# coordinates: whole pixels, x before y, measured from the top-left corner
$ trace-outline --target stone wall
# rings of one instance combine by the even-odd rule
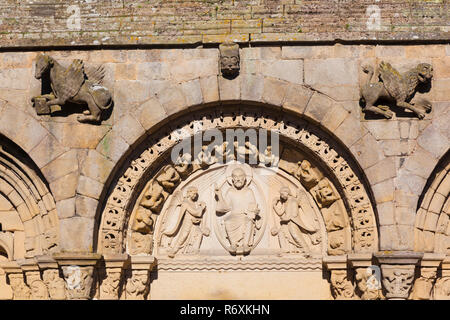
[[[38,1],[4,0],[0,5],[0,47],[7,48],[16,47],[124,45],[176,45],[221,43],[227,39],[243,43],[258,43],[283,41],[388,40],[447,40],[449,36],[449,0],[426,1],[410,0],[387,1],[309,0],[250,0],[246,1],[234,0],[209,1],[201,0],[151,0],[127,1],[123,0],[57,1]]]
[[[342,201],[351,244],[343,251],[324,250],[323,255],[312,262],[299,259],[278,261],[279,257],[253,261],[250,268],[296,281],[306,281],[317,288],[317,298],[407,298],[422,299],[450,297],[449,251],[450,227],[449,194],[450,82],[449,1],[287,1],[60,1],[55,4],[8,0],[0,5],[0,157],[0,297],[8,299],[73,298],[116,298],[126,276],[122,299],[145,298],[149,293],[149,272],[157,263],[150,249],[145,256],[132,254],[130,229],[136,218],[135,212],[156,172],[151,172],[148,159],[166,164],[164,148],[168,148],[173,133],[195,121],[204,121],[206,112],[218,122],[229,116],[227,127],[240,120],[250,127],[252,117],[291,136],[291,140],[330,183]],[[51,115],[39,115],[31,99],[46,90],[35,76],[35,62],[41,50],[66,68],[76,59],[82,59],[86,67],[104,67],[105,75],[102,85],[110,90],[115,105],[98,124],[79,123],[78,119],[83,109],[73,103],[53,108]],[[362,111],[360,87],[368,82],[367,66],[377,67],[383,61],[388,62],[402,74],[424,62],[433,66],[433,76],[429,87],[416,93],[412,102],[429,101],[433,108],[421,120],[412,112],[392,107],[393,119],[386,119]],[[236,295],[228,287],[247,272],[245,262],[222,264],[222,260],[191,260],[180,266],[164,256],[159,262],[161,281],[154,283],[155,297],[167,298],[176,291],[167,290],[173,283],[172,271],[176,270],[178,279],[192,280],[192,271],[225,272],[232,281],[216,283],[226,291],[211,295],[244,298],[252,296],[245,288]],[[228,79],[221,74],[219,44],[226,40],[240,43],[240,70],[238,76]],[[366,291],[367,267],[382,266],[384,291]],[[75,292],[63,287],[62,276],[68,281],[73,275],[72,265],[78,265],[84,278],[83,289]],[[303,291],[294,292],[286,287],[291,298],[303,298],[308,294]],[[189,298],[189,290],[180,286],[176,292],[179,297]],[[260,283],[261,297],[266,298],[267,285]],[[322,157],[324,161],[313,163],[314,156]],[[206,277],[202,285],[209,286],[212,280]],[[198,291],[197,297],[205,297],[206,292]],[[323,265],[328,278],[322,279]],[[11,285],[6,286],[4,271]],[[49,292],[41,291],[44,282]]]
[[[448,148],[448,118],[450,49],[448,45],[418,46],[404,46],[336,45],[332,46],[291,46],[260,48],[245,48],[241,50],[241,75],[231,82],[218,76],[218,49],[200,49],[68,51],[47,52],[58,61],[69,63],[75,58],[81,58],[88,64],[104,64],[106,68],[105,85],[113,90],[115,105],[111,117],[99,126],[77,123],[75,113],[68,116],[37,116],[29,98],[40,93],[40,82],[33,77],[33,59],[36,53],[4,53],[0,55],[0,96],[3,102],[0,117],[0,131],[27,152],[42,171],[54,195],[61,224],[61,244],[64,249],[77,249],[92,250],[94,221],[99,198],[111,173],[125,154],[146,132],[162,125],[167,117],[196,105],[227,100],[252,100],[279,106],[305,115],[335,134],[350,150],[363,169],[371,186],[377,206],[381,234],[380,245],[382,249],[412,249],[414,219],[418,201],[426,182],[437,162]],[[434,109],[424,120],[419,120],[410,114],[400,115],[391,120],[366,120],[359,105],[359,83],[365,79],[360,65],[382,60],[389,61],[403,71],[419,62],[433,63],[435,74],[431,91],[423,96],[433,101]],[[298,101],[293,106],[285,94],[290,87],[312,87],[316,94],[307,108]],[[25,124],[18,130],[17,123]]]

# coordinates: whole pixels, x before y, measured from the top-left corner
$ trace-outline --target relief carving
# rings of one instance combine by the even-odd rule
[[[450,300],[450,276],[443,276],[436,280],[436,282],[434,288],[434,299],[437,300]]]
[[[412,104],[411,101],[418,89],[419,85],[430,81],[433,76],[433,69],[431,65],[426,63],[420,63],[414,68],[402,74],[397,71],[388,63],[382,61],[376,70],[370,66],[363,67],[363,71],[368,73],[368,79],[366,83],[361,86],[361,100],[365,102],[364,111],[368,111],[382,115],[388,119],[392,118],[393,113],[388,106],[379,105],[375,105],[379,99],[383,99],[393,101],[396,106],[413,111],[419,119],[425,118],[425,112],[429,112],[433,105],[428,101],[424,100],[417,104]]]
[[[227,179],[231,186],[223,196],[221,188],[216,185],[214,190],[217,203],[216,210],[218,216],[223,217],[223,222],[225,231],[225,235],[230,245],[227,249],[231,254],[249,254],[253,247],[255,234],[261,227],[262,219],[261,221],[260,210],[253,192],[248,186],[251,182],[251,176],[246,173],[241,165],[232,170],[231,175],[231,182]]]
[[[24,281],[24,277],[22,273],[15,273],[13,274],[9,274],[8,276],[10,284],[11,287],[13,292],[14,298],[14,300],[29,300],[31,295],[31,291],[29,287]]]
[[[146,300],[149,290],[149,285],[150,279],[148,270],[128,270],[128,279],[126,285],[126,300]]]
[[[275,198],[273,202],[273,210],[279,218],[278,226],[272,228],[271,233],[274,236],[278,236],[280,246],[283,253],[300,252],[304,253],[310,251],[304,238],[304,234],[310,236],[312,245],[320,243],[321,239],[320,237],[318,223],[315,217],[311,212],[311,208],[307,208],[308,204],[304,201],[301,201],[301,196],[297,194],[297,197],[292,196],[290,189],[284,186],[279,190],[279,197]]]
[[[331,278],[330,276],[331,283],[331,290],[333,297],[337,300],[350,300],[355,299],[354,290],[354,286],[348,277],[347,270],[331,270]]]
[[[44,282],[47,286],[49,295],[51,300],[66,300],[65,284],[64,280],[60,277],[58,269],[48,269],[43,271],[43,280]]]
[[[94,274],[94,267],[62,266],[63,273],[66,283],[66,291],[68,298],[72,300],[74,299],[76,300],[83,299],[85,300],[90,298],[91,294],[92,287]]]
[[[122,268],[106,268],[106,278],[102,282],[100,288],[100,295],[101,299],[116,300],[119,298],[119,289],[122,276]]]
[[[381,288],[381,283],[379,278],[377,278],[378,275],[373,273],[373,269],[369,267],[364,268],[356,268],[355,271],[356,273],[355,278],[357,285],[358,290],[360,291],[362,300],[379,300],[384,299]]]
[[[220,69],[222,76],[228,79],[232,79],[238,76],[240,69],[240,64],[239,45],[234,43],[223,43],[219,45],[220,59]]]
[[[181,197],[174,195],[174,205],[167,210],[173,214],[179,206],[178,217],[175,224],[171,229],[167,229],[162,232],[162,235],[169,238],[167,245],[168,249],[168,256],[172,258],[181,250],[185,254],[196,253],[200,247],[203,236],[209,236],[210,230],[203,224],[203,216],[207,205],[202,201],[198,201],[198,189],[193,186],[189,186],[183,200],[177,198]]]
[[[386,298],[391,299],[406,299],[409,295],[411,288],[412,282],[414,278],[414,266],[410,266],[404,267],[400,266],[382,265],[382,282],[383,286],[386,291]]]
[[[433,287],[436,280],[437,270],[436,268],[421,268],[421,274],[419,278],[415,280],[413,288],[411,292],[410,299],[417,300],[430,300]]]
[[[100,123],[105,110],[109,109],[113,103],[111,94],[108,89],[102,86],[105,71],[103,67],[94,68],[86,66],[82,60],[75,59],[69,67],[65,68],[51,57],[45,54],[39,54],[36,59],[35,68],[35,75],[36,79],[42,79],[44,75],[49,75],[51,87],[51,93],[37,96],[32,98],[35,107],[38,114],[51,114],[51,106],[62,106],[69,102],[87,105],[88,110],[84,111],[82,116],[78,116],[78,121],[84,123]]]
[[[209,128],[225,128],[238,126],[243,123],[250,127],[257,125],[256,129],[272,130],[280,127],[280,123],[284,123],[284,129],[279,132],[294,135],[288,137],[317,155],[334,174],[336,182],[325,179],[318,168],[300,155],[284,159],[281,154],[264,145],[257,149],[255,143],[234,144],[234,142],[221,142],[202,147],[199,153],[180,153],[176,162],[161,167],[147,185],[143,191],[138,187],[149,170],[156,170],[153,166],[160,155],[168,151],[178,143],[174,132],[164,132],[165,136],[152,138],[151,146],[131,162],[130,166],[116,184],[105,208],[101,236],[102,247],[105,252],[121,252],[126,247],[121,241],[128,231],[124,229],[127,210],[132,210],[130,201],[133,192],[142,192],[137,205],[133,212],[130,231],[126,237],[130,254],[152,253],[154,231],[167,200],[175,197],[176,189],[183,183],[182,190],[186,190],[186,184],[190,177],[207,174],[222,164],[238,158],[247,161],[251,159],[258,161],[251,169],[262,170],[272,163],[280,163],[277,168],[294,177],[310,193],[323,217],[328,235],[328,255],[344,254],[353,248],[360,251],[376,251],[377,237],[371,204],[365,188],[345,159],[322,137],[313,132],[312,127],[303,127],[290,121],[275,120],[259,111],[249,112],[244,119],[240,113],[222,109],[216,113],[209,111],[195,120],[188,117],[190,122],[176,127],[192,132],[202,124]],[[265,194],[252,210],[246,210],[250,213],[245,237],[250,245],[255,233],[262,234],[257,228],[267,213],[273,211],[271,203],[264,203]],[[214,210],[217,205],[213,188],[207,190],[197,184],[193,184],[201,191],[202,200],[209,204],[204,215],[208,216],[211,209],[211,222],[222,219],[230,213],[219,214]],[[222,247],[231,247],[224,221],[221,221],[220,229],[223,235],[218,237]],[[219,189],[223,192],[233,189],[237,190],[233,184],[230,173],[228,185],[224,182]],[[350,232],[349,217],[358,231]],[[277,192],[282,185],[275,181]],[[279,196],[273,192],[268,199]],[[212,185],[211,180],[205,180],[206,184]],[[208,238],[203,237],[204,243],[208,243]],[[282,149],[291,150],[282,144]],[[234,245],[237,240],[231,235]],[[203,196],[203,191],[211,195]],[[278,247],[278,238],[274,243]],[[216,175],[215,180],[222,180]],[[254,188],[253,192],[261,193]],[[230,224],[228,230],[232,234]],[[242,239],[241,244],[243,253],[243,243]]]
[[[319,178],[315,168],[312,167],[310,162],[308,160],[298,161],[297,171],[294,174],[300,181],[305,188],[310,189],[315,186],[319,182]]]

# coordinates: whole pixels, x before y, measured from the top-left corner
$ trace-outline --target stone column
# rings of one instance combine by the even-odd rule
[[[415,274],[415,268],[422,257],[424,253],[410,252],[395,252],[390,251],[386,252],[377,252],[375,255],[381,266],[382,276],[382,283],[386,293],[386,298],[389,300],[406,300],[408,297],[411,289]]]
[[[131,256],[131,267],[127,271],[126,296],[126,300],[143,300],[147,299],[149,293],[150,287],[150,273],[153,268],[156,264],[156,259],[152,256]]]
[[[47,287],[49,295],[49,299],[54,300],[66,300],[65,282],[60,274],[60,270],[56,261],[52,257],[46,256],[38,256],[36,258],[39,268],[41,271],[43,280]]]
[[[349,262],[355,273],[355,278],[360,297],[363,300],[377,300],[384,299],[382,292],[381,281],[381,268],[373,263],[373,258],[372,253],[354,253],[348,255]]]
[[[333,297],[337,300],[352,300],[357,299],[354,286],[352,282],[351,270],[347,266],[347,255],[341,256],[328,256],[323,258],[323,263],[330,272],[330,276],[331,292]]]
[[[434,288],[434,299],[437,300],[450,300],[450,258],[446,257],[442,262],[441,268],[441,272],[440,276],[436,281]]]
[[[24,275],[25,275],[27,285],[30,287],[30,298],[33,300],[48,300],[49,296],[47,287],[43,280],[41,279],[41,275],[39,267],[37,261],[34,259],[28,259],[24,261],[21,261],[20,265]]]
[[[21,268],[17,262],[13,261],[9,261],[4,263],[0,266],[5,272],[9,280],[9,282],[13,292],[13,300],[29,300],[31,295],[30,289],[25,282],[23,272]]]
[[[100,300],[118,300],[122,294],[122,287],[124,276],[123,270],[129,265],[130,259],[128,254],[124,254],[110,255],[104,254],[105,272],[105,277],[102,281],[100,285]]]
[[[67,298],[73,300],[86,300],[90,299],[93,288],[95,267],[101,258],[101,254],[91,253],[57,253],[53,257],[62,269],[64,278],[66,283],[66,290]]]

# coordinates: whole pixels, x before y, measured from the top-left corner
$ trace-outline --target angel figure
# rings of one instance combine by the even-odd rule
[[[303,193],[299,192],[297,197],[292,196],[289,187],[284,186],[280,188],[279,197],[275,198],[273,202],[273,208],[276,214],[279,218],[279,226],[271,228],[271,234],[278,237],[282,253],[299,252],[305,253],[309,251],[308,245],[304,239],[305,234],[310,235],[311,243],[314,245],[320,243],[321,240],[318,231],[317,221],[311,207],[307,205],[303,205],[308,201]]]
[[[193,186],[187,188],[186,194],[183,200],[176,199],[174,207],[180,206],[180,208],[177,220],[175,224],[171,229],[163,231],[162,235],[164,235],[170,238],[168,245],[168,257],[173,258],[182,248],[184,253],[192,253],[199,249],[201,242],[203,236],[209,236],[210,230],[206,227],[202,226],[202,219],[207,205],[202,201],[198,201],[198,189]],[[174,198],[180,198],[180,193],[174,194]],[[168,208],[169,212],[175,212]]]

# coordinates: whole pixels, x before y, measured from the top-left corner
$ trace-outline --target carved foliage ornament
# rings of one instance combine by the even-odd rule
[[[355,251],[376,251],[376,232],[370,200],[362,184],[345,159],[312,128],[303,123],[295,122],[287,116],[279,120],[275,117],[257,110],[243,114],[232,110],[226,110],[217,114],[213,111],[208,111],[203,114],[196,114],[196,120],[185,120],[174,129],[167,128],[159,137],[154,137],[149,148],[131,162],[130,166],[118,180],[111,194],[108,198],[103,214],[99,243],[103,252],[112,252],[121,253],[124,249],[124,228],[127,217],[126,213],[132,211],[132,194],[138,192],[137,187],[148,171],[153,170],[153,164],[163,153],[167,152],[181,140],[178,133],[183,130],[185,136],[193,135],[206,129],[242,127],[269,130],[274,130],[284,137],[310,150],[324,163],[334,175],[347,205],[353,228],[353,236],[364,237],[366,245],[353,244]],[[160,169],[153,179],[148,183],[134,221],[129,223],[135,231],[145,238],[153,233],[156,219],[163,204],[181,181],[191,174],[195,169],[207,166],[215,161],[204,149],[202,154],[179,155],[186,158],[197,159],[190,167],[181,161],[173,165],[168,165]],[[322,202],[322,209],[344,206],[339,194],[333,191],[336,201],[332,202],[333,196],[325,188],[329,185],[323,181],[319,187],[320,176],[316,176],[316,168],[309,171],[307,162],[300,162],[300,169],[279,167],[298,179],[318,202]],[[334,236],[329,232],[329,243],[336,248],[345,246],[346,238],[342,232],[349,226],[348,221],[331,219],[330,225],[335,227]],[[275,155],[266,149],[258,157],[260,161],[271,157],[276,162],[280,161]],[[228,154],[224,145],[215,147],[220,151],[219,156],[225,158],[238,156]],[[254,149],[248,146],[242,149],[249,154],[255,153]],[[361,220],[361,215],[372,217]],[[140,246],[148,246],[148,241]],[[333,217],[333,211],[328,215]]]
[[[50,114],[53,108],[61,107],[69,102],[87,105],[87,109],[78,118],[78,122],[83,122],[100,123],[105,110],[109,109],[113,103],[110,91],[102,85],[105,74],[105,70],[102,66],[98,67],[92,67],[86,66],[82,60],[76,59],[71,63],[69,67],[64,67],[51,57],[45,54],[39,54],[36,59],[35,66],[35,78],[40,79],[49,74],[51,88],[51,92],[47,94],[37,96],[32,98],[37,114]]]

